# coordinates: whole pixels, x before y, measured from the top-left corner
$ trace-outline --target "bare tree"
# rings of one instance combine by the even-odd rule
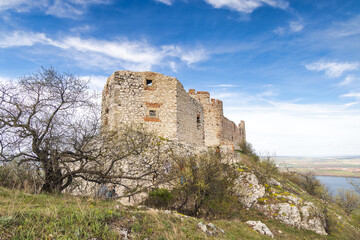
[[[88,89],[87,82],[71,74],[62,74],[51,68],[42,68],[38,73],[23,77],[16,83],[0,84],[0,160],[4,162],[16,162],[20,165],[26,163],[39,170],[44,183],[41,190],[46,192],[63,191],[77,178],[96,183],[108,183],[121,184],[129,188],[124,180],[140,182],[140,180],[151,179],[156,183],[160,176],[162,158],[153,154],[151,158],[147,155],[147,151],[161,145],[158,138],[141,128],[133,129],[129,127],[124,127],[121,133],[100,133],[100,111]],[[136,164],[131,162],[137,155],[139,160]]]

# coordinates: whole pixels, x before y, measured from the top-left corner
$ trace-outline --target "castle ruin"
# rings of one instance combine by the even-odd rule
[[[210,99],[210,93],[202,91],[196,92],[193,88],[186,92],[182,84],[175,78],[152,72],[117,71],[109,77],[103,91],[102,98],[102,127],[108,130],[115,131],[121,124],[142,123],[151,130],[155,131],[158,135],[168,139],[201,147],[219,146],[221,149],[233,150],[237,148],[240,142],[246,139],[245,126],[244,120],[238,126],[223,115],[223,105],[222,101],[215,99]]]

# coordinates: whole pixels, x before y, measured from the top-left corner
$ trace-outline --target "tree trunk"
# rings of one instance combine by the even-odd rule
[[[45,181],[41,189],[42,192],[46,192],[51,193],[61,192],[63,190],[62,185],[63,184],[62,175],[61,171],[59,167],[56,166],[59,164],[54,164],[54,161],[50,160],[43,162],[45,174]]]

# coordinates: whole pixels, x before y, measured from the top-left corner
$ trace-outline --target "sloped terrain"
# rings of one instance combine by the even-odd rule
[[[248,210],[244,209],[231,219],[227,220],[212,220],[211,223],[219,230],[214,232],[209,227],[209,221],[188,217],[173,211],[152,209],[145,207],[124,207],[114,200],[103,200],[62,195],[31,194],[21,191],[0,188],[0,239],[272,239],[258,233],[245,224],[246,220],[259,220],[267,225],[277,239],[357,239],[357,230],[348,224],[353,220],[347,217],[335,206],[331,206],[331,211],[342,219],[336,223],[335,231],[327,236],[320,235],[308,230],[302,230],[286,225],[275,219],[268,218],[260,210]],[[208,226],[209,232],[205,232],[200,228],[201,224]]]

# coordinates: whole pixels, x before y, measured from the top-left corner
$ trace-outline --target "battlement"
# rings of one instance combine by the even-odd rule
[[[159,73],[150,72],[115,71],[108,79],[103,91],[102,104],[102,126],[107,129],[116,130],[121,124],[142,123],[162,136],[166,138],[199,146],[231,146],[236,148],[241,141],[245,140],[245,123],[242,121],[238,126],[233,122],[223,116],[223,103],[221,100],[210,98],[210,93],[205,91],[197,91],[191,88],[187,93],[184,89],[182,84],[175,78],[163,75]]]

